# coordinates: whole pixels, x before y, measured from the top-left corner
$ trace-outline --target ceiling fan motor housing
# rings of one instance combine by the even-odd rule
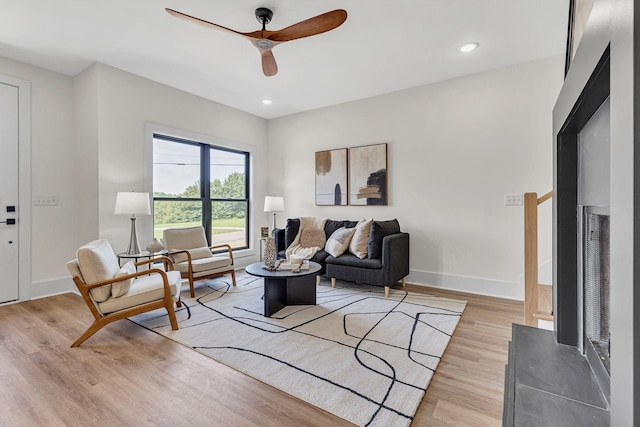
[[[262,7],[256,9],[255,12],[256,19],[262,24],[263,24],[263,30],[265,25],[270,23],[273,16],[273,12],[270,9]]]

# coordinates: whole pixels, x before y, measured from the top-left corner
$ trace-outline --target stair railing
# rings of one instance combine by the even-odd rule
[[[539,309],[539,298],[538,291],[540,286],[538,276],[538,206],[548,200],[552,197],[552,190],[539,198],[535,192],[524,193],[524,283],[525,287],[524,316],[525,325],[537,327],[537,320],[542,317],[548,318],[548,316],[540,316]]]

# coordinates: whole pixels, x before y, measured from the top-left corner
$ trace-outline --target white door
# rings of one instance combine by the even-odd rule
[[[18,266],[18,235],[19,231],[18,218],[19,214],[18,197],[18,87],[0,83],[0,303],[17,300],[19,295]]]

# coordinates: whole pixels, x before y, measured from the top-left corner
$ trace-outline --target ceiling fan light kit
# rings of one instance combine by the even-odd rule
[[[221,26],[169,8],[164,9],[170,14],[181,19],[207,27],[240,35],[250,41],[261,53],[263,72],[265,76],[274,76],[278,71],[276,62],[272,52],[273,47],[281,43],[319,34],[335,29],[344,23],[347,17],[347,12],[341,8],[308,19],[276,31],[267,30],[266,25],[270,23],[273,17],[273,13],[269,8],[260,7],[255,10],[256,19],[262,24],[262,29],[253,32],[245,33]]]

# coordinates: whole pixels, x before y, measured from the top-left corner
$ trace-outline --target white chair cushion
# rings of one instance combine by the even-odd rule
[[[164,294],[163,280],[161,274],[152,274],[150,275],[140,276],[132,281],[129,291],[124,295],[117,298],[112,297],[105,301],[98,304],[98,308],[102,314],[106,314],[137,306],[142,304],[159,300],[163,298]],[[168,271],[167,275],[172,297],[177,300],[176,296],[180,294],[181,280],[180,273],[176,271]]]
[[[115,282],[112,284],[111,293],[111,297],[117,298],[127,293],[133,280],[130,278],[123,281]],[[123,266],[119,270],[115,277],[128,275],[132,274],[136,272],[136,267],[133,261],[129,261]]]
[[[196,227],[174,229],[165,229],[163,232],[163,239],[165,246],[170,251],[207,247],[206,237],[202,226],[198,226]],[[186,254],[178,254],[173,257],[174,263],[179,263],[187,260]]]
[[[112,248],[106,239],[98,239],[84,245],[77,250],[76,256],[80,270],[86,284],[90,284],[114,278],[120,267]],[[89,290],[95,302],[103,302],[111,297],[111,284]]]
[[[210,257],[206,258],[203,258],[192,260],[192,269],[193,273],[209,272],[210,270],[214,270],[223,268],[231,266],[231,259],[228,257]],[[182,273],[188,273],[188,262],[182,262],[184,263],[174,264],[174,268]]]

